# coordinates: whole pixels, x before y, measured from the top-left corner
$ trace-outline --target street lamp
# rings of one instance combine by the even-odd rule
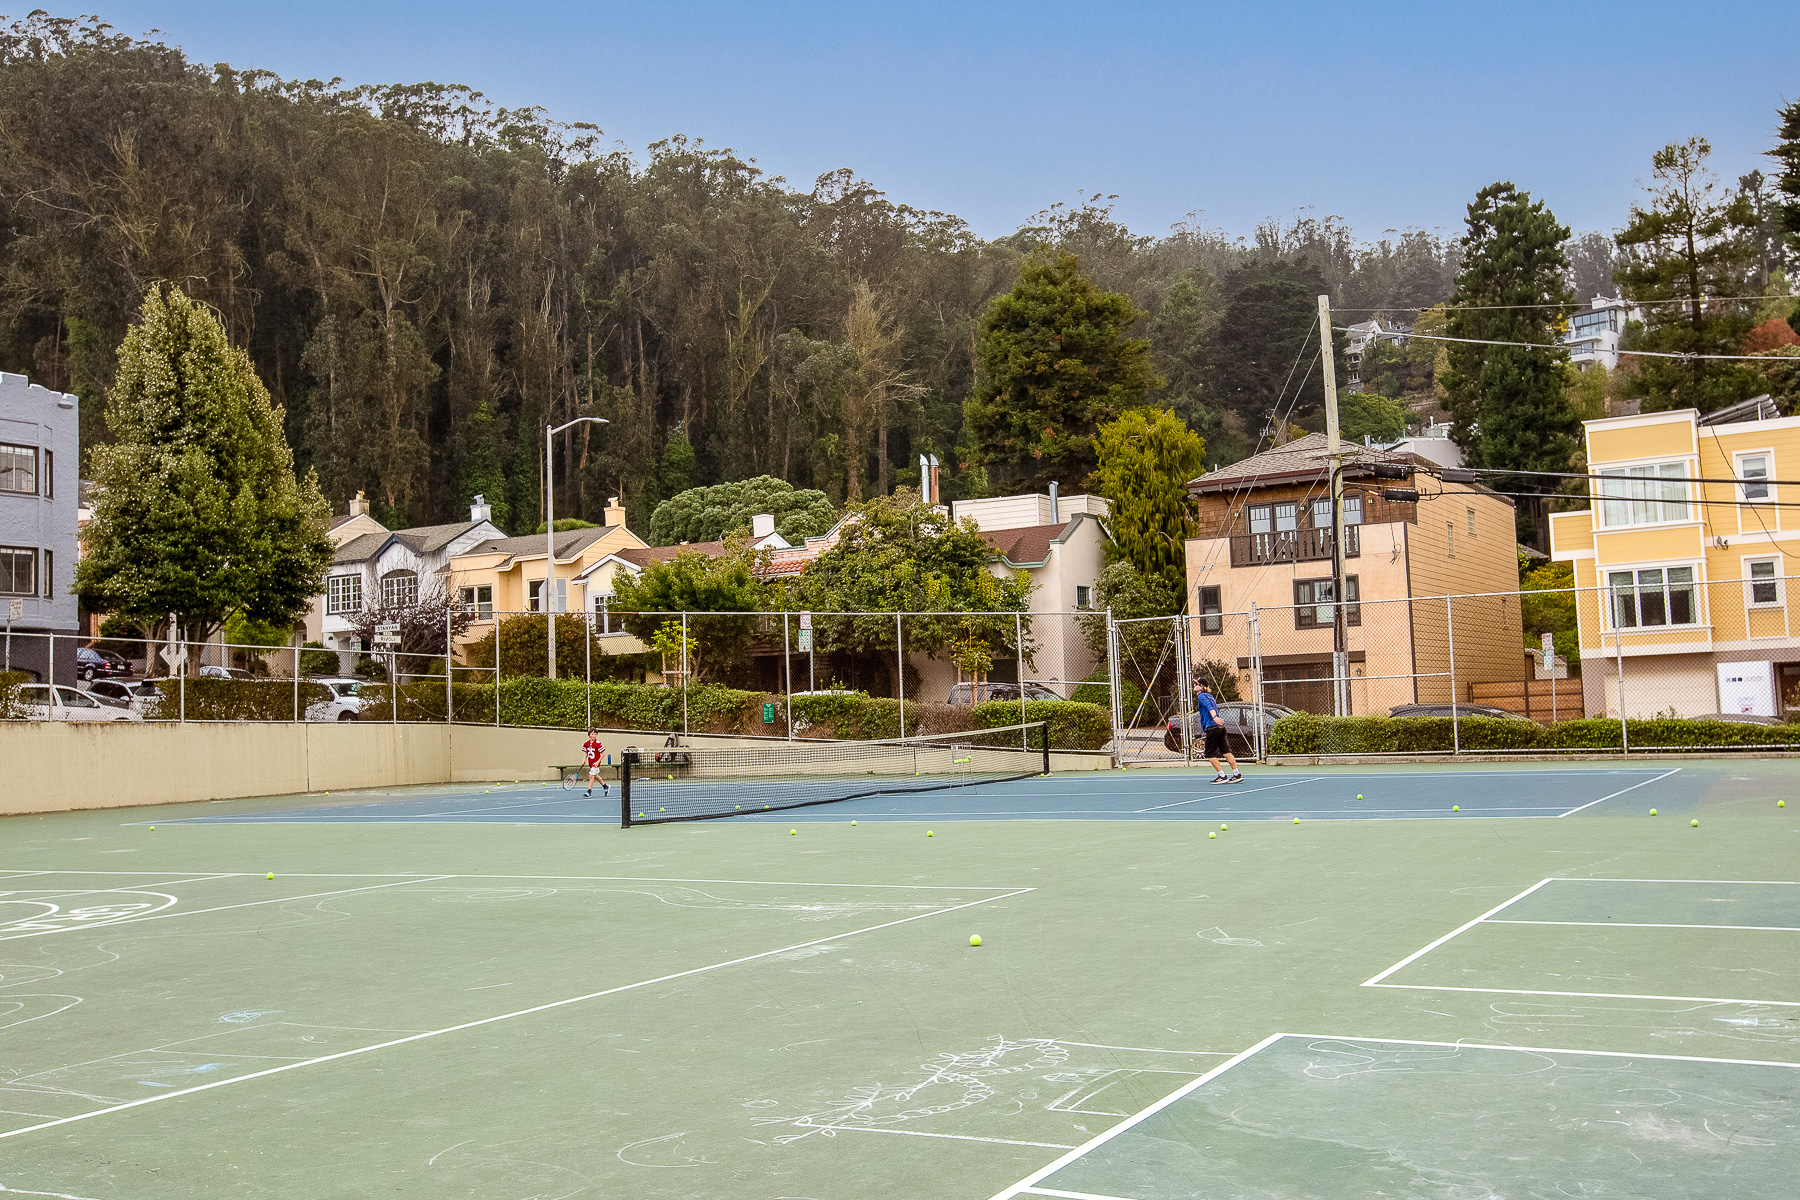
[[[542,604],[547,620],[547,676],[554,680],[556,672],[556,648],[554,628],[555,568],[554,553],[554,522],[553,436],[578,424],[585,423],[607,424],[606,418],[583,416],[559,426],[546,426],[546,449],[545,472],[546,494],[546,578],[543,585]]]

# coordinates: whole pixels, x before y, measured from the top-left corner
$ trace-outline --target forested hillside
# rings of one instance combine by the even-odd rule
[[[1271,221],[1246,240],[1188,222],[1154,238],[1121,227],[1100,195],[1048,209],[1012,236],[985,242],[954,216],[901,205],[846,168],[800,188],[762,173],[748,156],[678,136],[636,155],[537,109],[498,109],[469,87],[434,84],[351,87],[193,63],[171,46],[37,14],[0,31],[0,367],[83,397],[84,442],[101,440],[115,351],[147,287],[166,280],[216,308],[284,411],[299,464],[314,467],[336,512],[360,488],[391,525],[452,519],[478,491],[512,531],[540,521],[542,427],[585,412],[611,420],[567,434],[557,450],[557,513],[597,519],[608,494],[623,494],[631,522],[643,530],[656,501],[689,487],[768,474],[843,502],[914,480],[920,451],[942,458],[948,497],[996,489],[965,429],[981,314],[1040,245],[1073,252],[1096,284],[1131,296],[1165,388],[1156,396],[1205,435],[1213,463],[1244,453],[1267,422],[1278,387],[1306,340],[1314,292],[1328,290],[1349,320],[1412,314],[1451,295],[1457,266],[1454,245],[1419,230],[1363,245],[1335,218]]]

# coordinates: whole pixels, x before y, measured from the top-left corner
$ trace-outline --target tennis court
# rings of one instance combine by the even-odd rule
[[[736,819],[619,829],[619,802],[530,781],[7,818],[0,855],[0,1180],[9,1193],[105,1200],[286,1195],[340,1196],[909,1198],[1562,1195],[1680,1197],[1778,1195],[1800,1171],[1800,854],[1791,763],[1691,761],[1251,772],[1236,788],[1209,788],[1210,772],[1073,773],[858,800]]]

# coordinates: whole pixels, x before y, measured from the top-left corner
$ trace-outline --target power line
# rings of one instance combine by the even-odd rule
[[[1788,360],[1782,358],[1760,355],[1715,355],[1678,352],[1652,352],[1621,349],[1615,352],[1621,356],[1630,355],[1685,360],[1751,361],[1765,363],[1780,363]],[[1568,349],[1567,344],[1559,342],[1547,343],[1491,340],[1408,333],[1399,336],[1407,338],[1459,343],[1544,349]],[[1338,331],[1350,332],[1346,327],[1333,326]]]
[[[1453,305],[1447,302],[1440,302],[1447,312],[1478,311],[1501,311],[1543,309],[1573,309],[1579,311],[1587,309],[1587,304],[1578,300],[1566,303],[1517,304],[1511,305]],[[1386,305],[1357,307],[1333,307],[1333,312],[1397,312],[1406,311],[1425,312],[1440,305],[1411,306],[1407,305]],[[1614,303],[1638,308],[1673,305],[1690,305],[1695,302],[1693,298],[1658,300],[1627,300],[1620,298],[1611,298]],[[1790,295],[1773,294],[1740,296],[1701,296],[1700,302],[1727,301],[1793,300],[1797,297]]]

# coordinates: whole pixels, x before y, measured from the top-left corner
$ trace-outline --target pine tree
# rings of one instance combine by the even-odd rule
[[[1766,153],[1781,165],[1775,184],[1781,197],[1780,221],[1790,262],[1800,262],[1800,100],[1794,100],[1781,109],[1777,146]],[[1796,305],[1787,320],[1796,333],[1800,333],[1800,305]]]
[[[1186,540],[1194,535],[1194,510],[1187,493],[1187,483],[1204,469],[1205,442],[1172,412],[1142,407],[1131,409],[1098,430],[1099,464],[1089,484],[1110,501],[1111,511],[1106,523],[1113,537],[1108,556],[1131,563],[1143,577],[1165,584],[1177,597],[1185,593]]]
[[[89,463],[97,488],[74,591],[91,606],[157,627],[172,612],[191,640],[204,638],[235,614],[253,622],[293,622],[323,588],[322,576],[333,550],[326,532],[329,510],[311,473],[297,479],[281,416],[243,351],[232,346],[213,312],[172,287],[165,293],[151,291],[121,345],[106,416],[113,442],[94,447]]]
[[[983,466],[1010,486],[1038,489],[1053,480],[1083,480],[1096,464],[1094,434],[1099,425],[1136,404],[1161,383],[1151,363],[1149,341],[1125,336],[1142,314],[1127,295],[1102,290],[1082,273],[1076,255],[1038,256],[1026,263],[1016,288],[995,300],[982,320],[977,388],[964,410]]]
[[[1558,333],[1572,306],[1564,245],[1570,233],[1541,202],[1504,181],[1482,189],[1468,208],[1463,267],[1450,309],[1446,336],[1491,341],[1532,343],[1526,347],[1448,342],[1447,367],[1441,378],[1452,419],[1452,436],[1471,466],[1526,471],[1565,471],[1578,447],[1580,423],[1565,396],[1569,364]],[[1540,504],[1520,504],[1521,538],[1547,543]],[[1547,491],[1527,475],[1495,483],[1505,491]]]

